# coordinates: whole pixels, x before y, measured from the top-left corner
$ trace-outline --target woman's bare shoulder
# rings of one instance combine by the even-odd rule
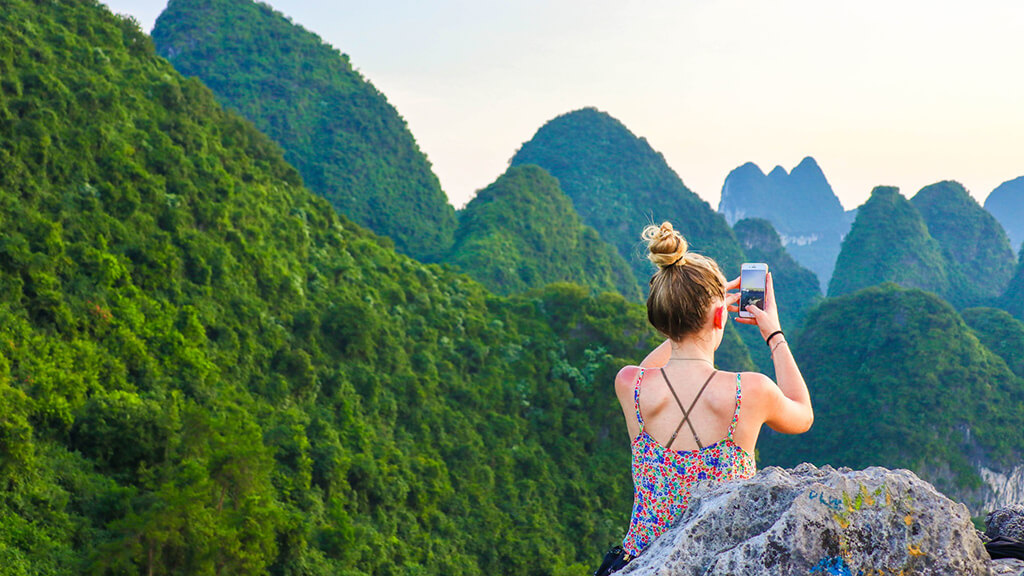
[[[617,394],[622,395],[625,393],[632,394],[633,387],[640,372],[643,368],[639,366],[627,365],[620,369],[615,379],[615,386]]]
[[[774,381],[765,374],[758,372],[749,372],[746,371],[738,373],[728,373],[730,378],[735,379],[738,374],[741,386],[744,395],[751,394],[756,394],[776,388]]]

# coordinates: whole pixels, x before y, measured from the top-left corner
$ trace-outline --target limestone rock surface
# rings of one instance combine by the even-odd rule
[[[960,575],[991,575],[993,566],[964,505],[951,501],[910,471],[873,468],[857,471],[802,464],[791,470],[767,467],[750,480],[698,487],[690,506],[678,524],[654,541],[645,553],[625,567],[621,573],[636,576],[671,575],[817,576]]]
[[[985,521],[986,527],[985,535],[991,538],[1001,536],[1018,540],[1024,541],[1024,505],[1019,504],[996,510],[988,514]]]

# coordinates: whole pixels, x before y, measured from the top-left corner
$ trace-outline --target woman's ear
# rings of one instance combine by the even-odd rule
[[[714,323],[716,329],[724,329],[726,318],[726,306],[724,305],[717,308],[715,312],[715,316]]]

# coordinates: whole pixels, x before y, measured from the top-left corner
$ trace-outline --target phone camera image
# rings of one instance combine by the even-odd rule
[[[763,264],[744,264],[741,269],[741,284],[739,308],[739,316],[747,318],[754,317],[751,313],[745,310],[748,306],[752,305],[764,310],[765,302],[767,265]]]
[[[764,308],[764,298],[765,294],[764,290],[741,290],[740,309],[745,310],[748,305],[753,305],[763,310]]]

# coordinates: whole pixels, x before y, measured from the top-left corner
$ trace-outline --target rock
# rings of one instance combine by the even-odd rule
[[[1016,559],[1000,559],[992,561],[993,576],[1024,576],[1024,560]]]
[[[1024,505],[1014,505],[1002,509],[996,510],[988,514],[985,521],[986,528],[985,535],[990,538],[1001,536],[1017,540],[1024,541]]]
[[[860,471],[802,464],[791,470],[768,467],[749,480],[696,488],[691,505],[678,524],[654,541],[645,553],[625,567],[622,573],[636,576],[661,575],[827,576],[860,575],[991,575],[993,566],[963,504],[954,503],[909,471],[873,467]]]

